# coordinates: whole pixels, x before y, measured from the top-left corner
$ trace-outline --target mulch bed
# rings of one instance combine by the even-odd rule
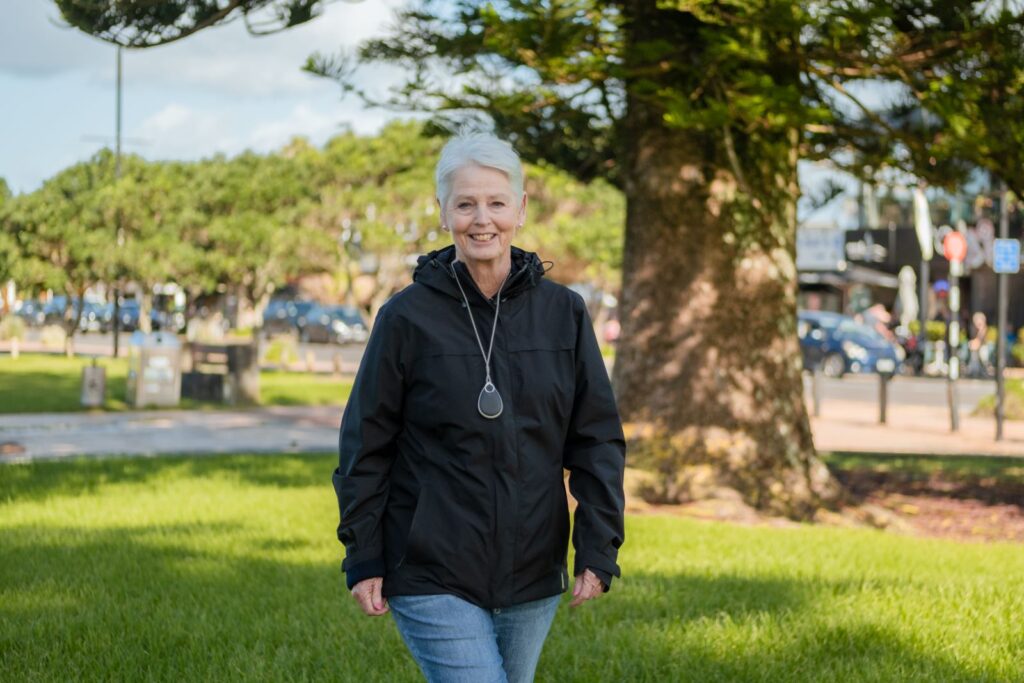
[[[877,505],[892,511],[919,535],[962,540],[1013,541],[1024,542],[1024,482],[1005,481],[987,477],[952,477],[939,473],[920,475],[901,472],[882,472],[867,470],[836,471],[836,476],[859,502]]]

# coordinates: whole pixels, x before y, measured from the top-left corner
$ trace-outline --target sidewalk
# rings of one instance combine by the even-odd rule
[[[245,410],[179,411],[175,410],[93,414],[73,413],[0,416],[0,462],[19,462],[84,455],[130,454],[147,456],[176,453],[286,452],[335,451],[342,409],[340,407],[275,407]],[[877,407],[865,402],[830,400],[822,402],[822,416],[811,419],[815,443],[818,450],[847,452],[1011,456],[1024,457],[1024,421],[1007,421],[1003,442],[994,441],[995,420],[961,415],[960,432],[952,434],[946,407],[892,406],[888,410],[888,425],[878,425]]]
[[[96,414],[68,413],[0,416],[0,462],[21,462],[40,459],[52,459],[81,455],[127,454],[149,456],[161,454],[180,453],[283,452],[336,451],[342,409],[334,406],[321,407],[277,407],[240,410],[167,410]]]
[[[887,424],[878,423],[878,407],[867,403],[832,399],[821,402],[821,416],[810,420],[817,450],[851,452],[948,455],[1024,456],[1024,421],[1004,421],[1003,441],[995,442],[995,418],[971,417],[967,411],[961,410],[958,433],[951,432],[949,407],[929,407],[917,405],[889,405],[887,413]]]

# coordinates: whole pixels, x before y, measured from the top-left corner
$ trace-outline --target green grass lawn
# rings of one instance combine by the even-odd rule
[[[1005,391],[1004,414],[1006,418],[1019,420],[1024,419],[1024,380],[1011,378],[1005,381]],[[985,416],[995,416],[996,396],[992,394],[984,397],[979,401],[973,412],[974,415]]]
[[[389,618],[363,618],[345,590],[338,567],[341,551],[334,537],[337,509],[329,479],[335,456],[247,456],[84,460],[0,466],[0,680],[231,680],[416,681],[418,674]],[[621,560],[624,574],[607,596],[574,612],[563,602],[540,663],[537,681],[815,681],[1024,681],[1024,545],[967,544],[902,537],[869,530],[749,527],[655,516],[629,518]]]
[[[84,356],[72,358],[57,355],[35,354],[22,354],[17,360],[7,355],[0,356],[0,413],[70,412],[84,410],[80,405],[81,370],[92,361]],[[339,378],[335,376],[283,371],[262,371],[261,376],[261,405],[340,405],[347,400],[351,387],[352,378]],[[106,397],[105,410],[126,410],[125,396],[127,369],[127,359],[102,358],[97,362],[106,369]],[[217,408],[221,405],[185,399],[180,406],[184,408]]]
[[[1004,482],[1024,483],[1024,458],[1003,456],[896,455],[857,453],[819,453],[823,460],[834,471],[864,470],[886,473],[896,472],[915,477],[927,477],[933,474],[941,474],[954,479],[986,479]]]

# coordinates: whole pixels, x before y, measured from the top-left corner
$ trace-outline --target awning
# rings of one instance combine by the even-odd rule
[[[898,289],[899,285],[898,279],[895,275],[847,262],[845,270],[837,271],[807,271],[798,273],[798,283],[803,284],[821,284],[839,287],[847,286],[851,284],[861,284],[892,289]]]

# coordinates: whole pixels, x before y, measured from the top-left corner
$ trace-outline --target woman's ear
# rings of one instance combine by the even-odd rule
[[[447,232],[448,228],[444,214],[443,208],[439,198],[435,197],[435,201],[437,205],[439,212],[441,228],[442,230]]]

